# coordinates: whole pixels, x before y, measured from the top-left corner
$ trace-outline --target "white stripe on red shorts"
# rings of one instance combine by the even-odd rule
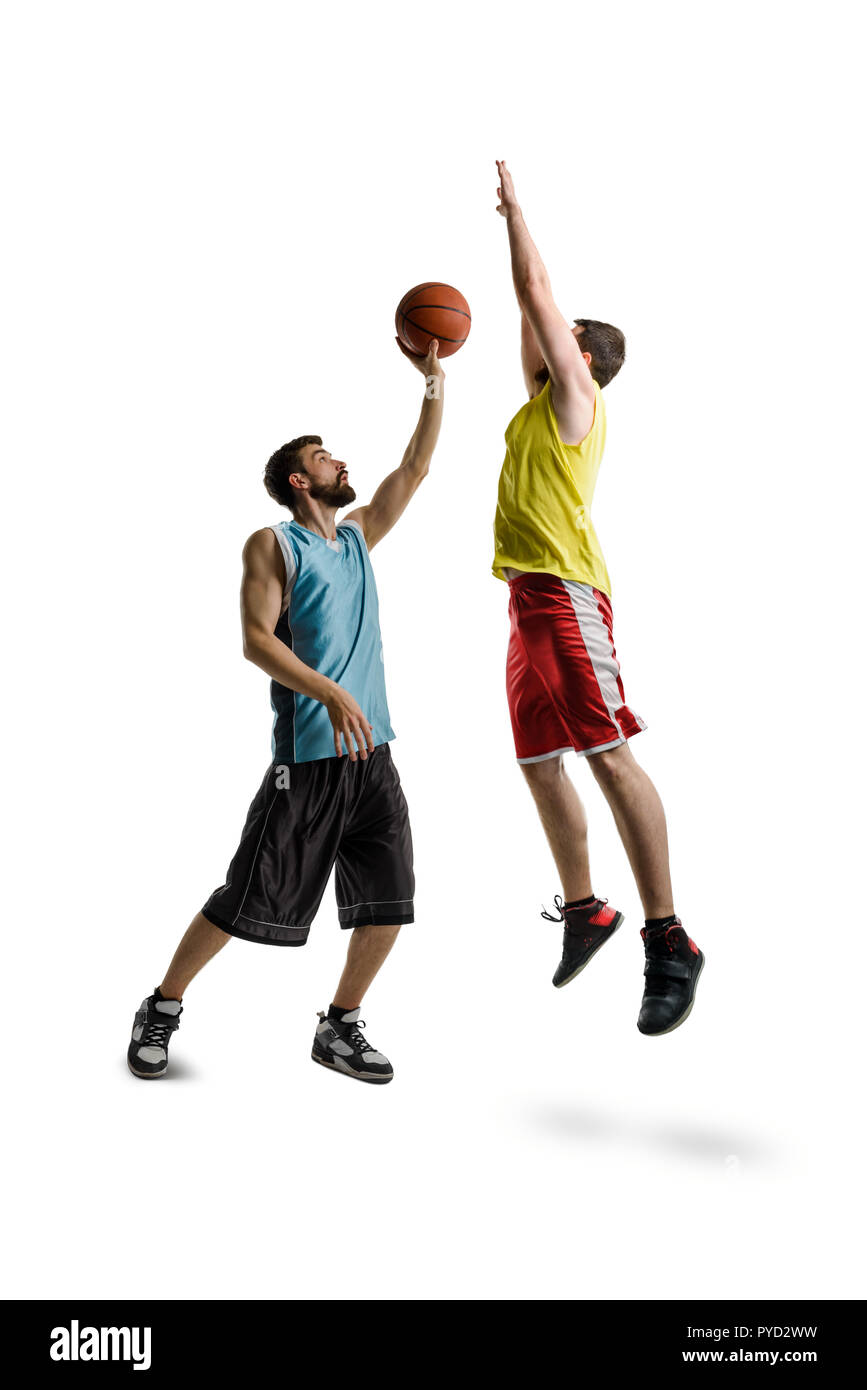
[[[507,661],[507,694],[518,762],[540,761],[573,750],[582,755],[615,747],[647,727],[644,721],[626,705],[613,638],[613,615],[609,596],[592,586],[542,573],[525,573],[509,581],[510,634]]]

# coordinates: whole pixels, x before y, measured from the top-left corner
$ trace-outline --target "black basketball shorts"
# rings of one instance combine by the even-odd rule
[[[215,890],[201,910],[210,922],[233,936],[269,944],[295,946],[304,945],[334,865],[340,926],[347,929],[373,924],[392,925],[413,922],[414,875],[412,842],[407,805],[388,743],[378,745],[366,760],[350,761],[347,754],[289,766],[273,763],[250,807],[241,840],[222,887]]]

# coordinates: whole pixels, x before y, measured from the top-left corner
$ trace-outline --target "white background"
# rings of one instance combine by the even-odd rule
[[[4,509],[6,866],[3,923],[5,1290],[10,1296],[495,1298],[863,1297],[863,770],[860,757],[864,425],[860,66],[854,4],[289,4],[97,3],[10,5],[2,30]],[[305,951],[232,942],[188,991],[170,1079],[149,1087],[130,1078],[124,1057],[135,1007],[159,980],[185,925],[223,875],[271,751],[267,679],[241,657],[237,597],[243,539],[281,514],[260,483],[268,454],[292,435],[316,431],[350,466],[360,502],[398,461],[417,418],[423,383],[393,345],[393,308],[406,288],[429,278],[457,284],[473,307],[472,336],[447,369],[445,425],[430,477],[397,529],[375,552],[396,760],[410,805],[416,849],[417,914],[367,998],[368,1035],[395,1063],[393,1085],[367,1089],[310,1064],[316,1010],[328,1005],[345,949],[330,888]],[[594,888],[627,913],[626,925],[587,974],[561,993],[550,987],[561,933],[538,917],[560,887],[513,754],[505,699],[506,587],[490,577],[491,525],[505,426],[523,398],[505,226],[496,213],[496,157],[506,157],[563,312],[621,324],[629,358],[606,394],[610,435],[593,514],[614,582],[615,635],[628,700],[649,724],[632,746],[667,805],[677,910],[708,958],[693,1017],[671,1037],[644,1039],[634,1027],[642,988],[641,907],[606,806],[579,760],[571,768],[590,811]]]

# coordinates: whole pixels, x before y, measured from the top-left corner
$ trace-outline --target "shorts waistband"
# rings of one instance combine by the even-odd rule
[[[569,586],[575,586],[594,595],[600,595],[610,602],[609,597],[605,591],[599,589],[589,580],[565,580],[559,576],[547,571],[528,571],[507,581],[510,592],[531,589],[550,594],[567,595],[570,591]]]
[[[549,572],[539,571],[527,571],[512,577],[507,580],[509,587],[519,587],[534,583],[559,582],[559,578]]]

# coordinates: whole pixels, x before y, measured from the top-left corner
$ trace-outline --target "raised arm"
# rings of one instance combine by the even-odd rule
[[[555,304],[547,271],[527,228],[515,195],[512,179],[504,161],[497,160],[497,168],[500,179],[498,211],[507,222],[511,255],[513,282],[522,312],[534,336],[551,379],[552,399],[563,443],[578,443],[585,437],[592,425],[595,406],[595,389],[589,366],[589,354],[582,354],[572,330]]]
[[[538,394],[541,386],[537,375],[546,365],[534,331],[523,309],[521,309],[521,359],[523,376],[528,394],[531,398]]]
[[[445,375],[437,355],[438,341],[434,339],[426,356],[418,356],[410,352],[398,339],[398,345],[403,353],[425,376],[425,394],[417,426],[406,448],[400,466],[384,478],[369,503],[349,514],[344,520],[353,520],[362,527],[368,549],[372,548],[397,522],[428,471],[440,431],[443,408]]]
[[[273,530],[266,528],[251,535],[244,548],[241,596],[241,613],[244,655],[281,685],[324,703],[333,726],[336,754],[342,757],[341,737],[351,760],[366,759],[368,749],[374,751],[371,726],[353,697],[339,685],[302,662],[274,633],[281,614],[285,567],[281,551]]]

